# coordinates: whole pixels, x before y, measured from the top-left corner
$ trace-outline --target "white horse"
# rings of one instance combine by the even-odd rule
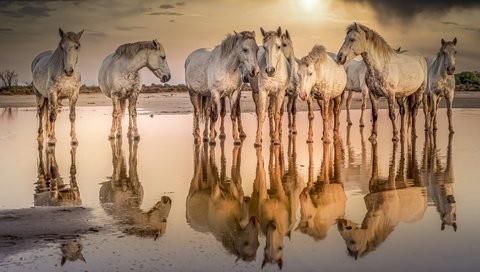
[[[80,47],[80,39],[83,33],[83,30],[77,33],[71,32],[65,32],[59,27],[59,34],[61,39],[55,51],[46,51],[41,53],[35,57],[31,65],[33,81],[33,86],[36,97],[39,126],[38,127],[38,141],[43,142],[43,123],[45,119],[49,145],[56,145],[55,128],[55,123],[59,106],[59,100],[69,98],[71,128],[70,133],[72,144],[78,144],[75,128],[75,118],[76,120],[75,107],[79,92],[81,77],[79,72],[76,68]]]
[[[457,230],[456,213],[457,207],[454,192],[455,177],[452,156],[452,144],[453,134],[449,134],[446,158],[445,164],[441,162],[441,157],[436,145],[436,132],[431,133],[426,133],[423,158],[423,168],[425,183],[426,184],[429,198],[433,200],[441,220],[441,230],[444,230],[446,225],[452,226],[455,232]]]
[[[429,129],[437,130],[437,125],[436,118],[438,105],[442,97],[446,97],[447,107],[447,113],[449,124],[449,129],[450,133],[454,133],[452,121],[452,110],[455,87],[455,79],[454,75],[456,58],[456,52],[455,47],[457,43],[457,38],[455,38],[451,41],[446,41],[441,38],[441,47],[433,63],[429,63],[428,72],[428,86],[424,94],[424,100],[425,126],[425,130],[431,130]]]
[[[401,160],[399,170],[396,169],[396,152],[397,142],[394,143],[392,155],[392,160],[389,165],[389,172],[387,178],[379,177],[378,170],[378,159],[377,144],[374,140],[372,143],[372,175],[369,183],[370,193],[365,196],[364,199],[367,210],[361,225],[350,220],[340,219],[337,222],[338,229],[347,246],[348,254],[356,259],[363,256],[373,251],[383,243],[394,230],[397,225],[402,222],[410,223],[418,221],[422,219],[427,207],[427,202],[426,189],[423,185],[422,177],[419,174],[418,168],[415,163],[415,154],[411,155],[413,163],[407,163],[407,168],[405,172],[405,156],[402,142],[402,151],[400,155]]]
[[[232,123],[232,134],[236,145],[241,143],[240,137],[245,137],[240,117],[240,92],[243,78],[242,71],[246,70],[253,78],[258,72],[257,55],[258,47],[255,40],[255,32],[244,31],[239,33],[229,34],[222,42],[222,43],[211,50],[203,48],[196,50],[189,55],[185,62],[185,76],[186,84],[189,90],[190,98],[194,108],[194,130],[193,134],[197,143],[200,138],[200,129],[199,125],[200,121],[205,121],[204,140],[210,140],[211,144],[215,143],[216,134],[215,125],[220,111],[222,107],[222,98],[229,97]],[[208,118],[211,114],[210,135],[207,136]],[[208,105],[212,110],[204,108]],[[207,120],[202,119],[206,116]],[[224,137],[222,132],[221,138]]]
[[[171,77],[169,67],[167,62],[164,47],[156,40],[151,41],[143,41],[124,44],[118,47],[115,52],[107,56],[104,60],[100,68],[98,78],[100,88],[104,94],[112,99],[113,107],[111,131],[109,137],[111,139],[122,136],[121,120],[126,104],[126,100],[129,100],[128,110],[129,112],[129,125],[128,136],[138,140],[139,136],[137,126],[137,118],[136,103],[142,86],[139,72],[143,67],[148,67],[163,83],[169,81]]]
[[[309,156],[309,163],[308,174],[309,178],[308,185],[305,187],[300,196],[301,211],[301,219],[296,229],[310,236],[316,240],[323,240],[326,236],[331,226],[336,224],[336,219],[342,219],[345,213],[346,195],[344,191],[343,182],[341,173],[342,169],[342,159],[343,155],[341,141],[335,141],[334,146],[334,161],[331,160],[331,152],[330,144],[323,143],[323,159],[321,167],[321,174],[315,184],[312,176],[314,167],[313,160],[313,144],[308,144]]]
[[[296,114],[297,110],[296,106],[298,95],[297,89],[298,81],[298,77],[297,73],[298,69],[298,64],[295,57],[293,45],[289,32],[286,29],[285,33],[281,33],[282,50],[290,65],[290,76],[289,85],[286,91],[286,95],[288,98],[287,106],[288,122],[289,133],[295,134],[297,133],[296,126]]]
[[[300,60],[296,60],[299,64],[298,72],[299,82],[298,86],[299,97],[303,100],[307,100],[308,106],[309,129],[307,143],[313,143],[313,137],[312,122],[314,118],[314,111],[313,99],[316,99],[321,111],[323,119],[323,140],[326,144],[330,142],[330,131],[332,103],[333,104],[334,120],[334,131],[338,133],[339,125],[339,118],[344,91],[347,80],[347,76],[344,67],[338,64],[335,59],[335,55],[327,52],[324,46],[320,45],[315,45],[307,56],[305,56]]]
[[[346,101],[347,115],[347,123],[349,126],[353,124],[350,117],[350,109],[353,97],[355,92],[361,93],[362,99],[361,110],[361,114],[359,124],[360,127],[364,127],[364,123],[363,119],[367,101],[368,93],[368,87],[365,81],[365,76],[367,68],[363,61],[352,60],[344,65],[347,75],[347,83],[344,91],[348,91],[348,96]]]
[[[405,113],[404,98],[408,97],[408,110],[411,115],[412,125],[412,132],[415,136],[415,127],[416,117],[423,93],[427,84],[427,65],[424,57],[411,51],[400,53],[395,52],[378,33],[367,27],[357,23],[355,23],[347,27],[347,33],[344,42],[337,55],[337,62],[343,64],[357,56],[361,55],[367,67],[366,80],[372,107],[372,117],[373,121],[372,128],[371,140],[375,140],[377,136],[378,102],[378,97],[383,97],[387,98],[389,109],[389,115],[392,123],[393,131],[393,141],[398,141],[398,132],[395,122],[394,101],[396,100],[400,108],[401,120],[401,129],[402,135],[404,130],[404,117]]]
[[[271,140],[276,144],[280,144],[281,116],[286,91],[289,85],[290,76],[291,76],[289,63],[282,50],[282,42],[281,38],[282,32],[280,27],[275,31],[271,31],[267,32],[261,28],[263,39],[263,50],[259,51],[258,57],[260,69],[260,72],[257,77],[250,77],[249,79],[252,90],[252,95],[256,106],[257,120],[257,128],[255,146],[258,147],[262,145],[262,131],[265,118],[265,113],[268,96],[270,98],[269,104],[270,124],[270,132]]]

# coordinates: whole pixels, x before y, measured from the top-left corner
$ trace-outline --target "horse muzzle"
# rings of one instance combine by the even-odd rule
[[[161,79],[162,84],[163,83],[168,82],[171,78],[171,74],[166,74],[168,75],[163,75]]]
[[[69,69],[65,69],[64,71],[66,75],[66,76],[70,77],[72,76],[74,72],[73,68],[67,68]]]
[[[339,53],[336,58],[337,62],[342,65],[344,65],[346,61],[346,56],[345,56],[341,53]]]
[[[449,75],[453,75],[455,71],[455,66],[449,66],[447,69],[447,74]]]

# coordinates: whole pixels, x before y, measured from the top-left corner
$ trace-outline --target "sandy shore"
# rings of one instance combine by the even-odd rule
[[[141,94],[138,101],[138,107],[153,114],[187,114],[192,112],[193,108],[190,101],[188,93],[156,93],[152,94]],[[11,96],[0,96],[0,108],[15,108],[36,107],[34,95],[13,95]],[[458,92],[455,95],[454,108],[480,108],[480,92]],[[78,107],[103,106],[111,106],[111,100],[102,94],[80,94],[77,104]],[[243,92],[241,101],[242,105],[242,112],[254,112],[255,107],[251,96],[248,92]],[[359,109],[361,104],[360,94],[356,94],[352,106],[353,109]],[[299,100],[297,106],[299,111],[307,111],[306,102]],[[386,108],[386,103],[385,99],[380,99],[379,108]],[[442,99],[441,107],[445,107],[445,101]],[[67,105],[68,101],[64,100],[63,104]]]

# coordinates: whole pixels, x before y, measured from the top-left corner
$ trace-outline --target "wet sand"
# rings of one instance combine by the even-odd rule
[[[159,93],[149,94],[141,94],[138,101],[138,108],[153,114],[185,114],[192,113],[193,109],[189,97],[188,93]],[[0,108],[14,108],[35,107],[35,97],[32,95],[14,95],[12,96],[0,96]],[[454,108],[480,108],[480,92],[457,92],[455,95]],[[109,98],[102,94],[81,94],[76,105],[80,107],[101,106],[110,106],[111,102]],[[255,107],[251,95],[247,92],[243,92],[241,101],[242,105],[242,112],[254,112]],[[352,103],[352,109],[359,109],[361,105],[361,99],[360,94],[356,94]],[[298,111],[306,111],[307,107],[306,102],[300,101],[297,103]],[[379,107],[385,109],[386,107],[386,99],[380,99]],[[445,107],[445,100],[442,98],[441,107]],[[64,100],[63,104],[68,105],[68,100]]]

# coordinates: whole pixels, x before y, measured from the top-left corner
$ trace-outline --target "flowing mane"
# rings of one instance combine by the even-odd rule
[[[238,33],[235,32],[232,36],[232,34],[228,34],[225,39],[224,39],[220,45],[221,49],[221,57],[224,58],[228,56],[233,50],[237,44],[244,41],[244,40],[251,39],[255,39],[255,36],[253,32],[245,31]]]
[[[131,58],[135,56],[138,52],[144,49],[150,49],[157,50],[156,46],[155,45],[152,41],[138,41],[140,42],[128,43],[124,44],[118,47],[115,51],[115,57],[119,58],[125,56],[123,57]],[[164,48],[159,44],[160,46],[160,50]]]
[[[319,64],[323,62],[327,59],[327,53],[326,48],[322,45],[315,45],[312,49],[307,56],[305,56],[301,59],[299,64],[303,64],[307,65],[312,64]]]
[[[359,23],[355,23],[348,26],[346,30],[347,34],[351,31],[355,31],[359,32],[359,28],[364,34],[367,42],[371,43],[375,53],[387,60],[391,59],[390,58],[395,52],[379,33]]]

